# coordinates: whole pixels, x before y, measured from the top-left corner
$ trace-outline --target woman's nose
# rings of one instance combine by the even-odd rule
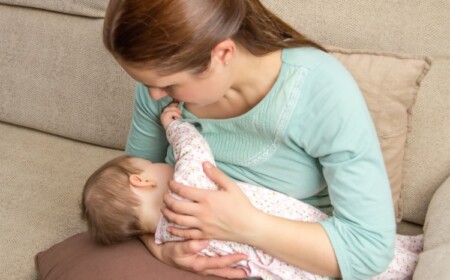
[[[167,94],[163,89],[157,88],[148,88],[148,90],[150,97],[154,100],[158,100],[166,96],[167,96]]]

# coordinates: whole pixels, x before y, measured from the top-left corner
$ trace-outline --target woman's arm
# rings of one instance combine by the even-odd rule
[[[131,123],[126,146],[125,153],[130,156],[138,157],[147,159],[153,162],[164,162],[169,144],[166,139],[165,132],[160,120],[160,116],[163,109],[165,107],[171,102],[170,98],[165,98],[159,101],[153,101],[149,96],[147,88],[138,82],[135,88],[134,104]]]
[[[189,223],[194,213],[198,220],[193,223],[198,228],[190,229],[169,228],[171,233],[185,238],[209,238],[233,241],[252,245],[283,261],[309,272],[322,275],[340,277],[339,268],[330,242],[325,232],[319,223],[298,222],[268,215],[254,208],[236,184],[218,169],[212,166],[205,168],[205,173],[220,186],[221,191],[211,191],[189,188],[174,181],[169,182],[171,190],[183,197],[197,202],[191,208],[184,204],[182,208],[177,208],[175,199],[168,197],[164,198],[168,208],[163,209],[163,214],[171,220],[175,220],[180,224],[193,226]],[[170,211],[173,206],[182,214]],[[228,205],[228,207],[213,207],[217,205]],[[234,226],[229,226],[231,220]]]

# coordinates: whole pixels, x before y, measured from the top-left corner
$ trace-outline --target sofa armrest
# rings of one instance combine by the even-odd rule
[[[450,279],[449,267],[450,261],[450,191],[450,176],[438,189],[433,196],[427,211],[424,227],[424,251],[419,255],[419,259],[414,276],[413,280],[432,279]]]

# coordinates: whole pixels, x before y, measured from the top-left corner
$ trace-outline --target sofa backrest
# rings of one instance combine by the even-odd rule
[[[123,148],[130,123],[134,83],[103,47],[101,37],[103,19],[71,15],[45,10],[0,4],[0,93],[1,97],[0,110],[0,121],[11,123],[47,132],[77,140],[119,149]]]
[[[106,7],[108,3],[108,0],[44,0],[46,1],[38,0],[0,0],[0,3],[24,7],[34,8],[63,13],[82,16],[98,18],[103,18]]]
[[[124,147],[130,122],[133,94],[133,82],[104,49],[101,42],[102,18],[107,0],[53,0],[45,1],[23,0],[0,0],[0,121],[11,123],[98,145],[120,149]],[[318,1],[296,0],[263,0],[264,4],[304,34],[324,44],[348,48],[428,55],[435,60],[431,70],[423,82],[413,114],[410,133],[406,145],[404,186],[402,194],[404,203],[404,220],[423,224],[428,204],[435,190],[450,174],[450,48],[448,12],[450,8],[450,1],[367,1],[363,0],[345,1],[323,0]]]

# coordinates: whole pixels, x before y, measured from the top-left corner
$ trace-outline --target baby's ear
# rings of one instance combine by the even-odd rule
[[[129,176],[129,180],[130,184],[131,185],[135,187],[142,188],[151,187],[155,187],[156,185],[156,183],[152,180],[147,179],[149,178],[145,178],[138,174],[133,174]]]

